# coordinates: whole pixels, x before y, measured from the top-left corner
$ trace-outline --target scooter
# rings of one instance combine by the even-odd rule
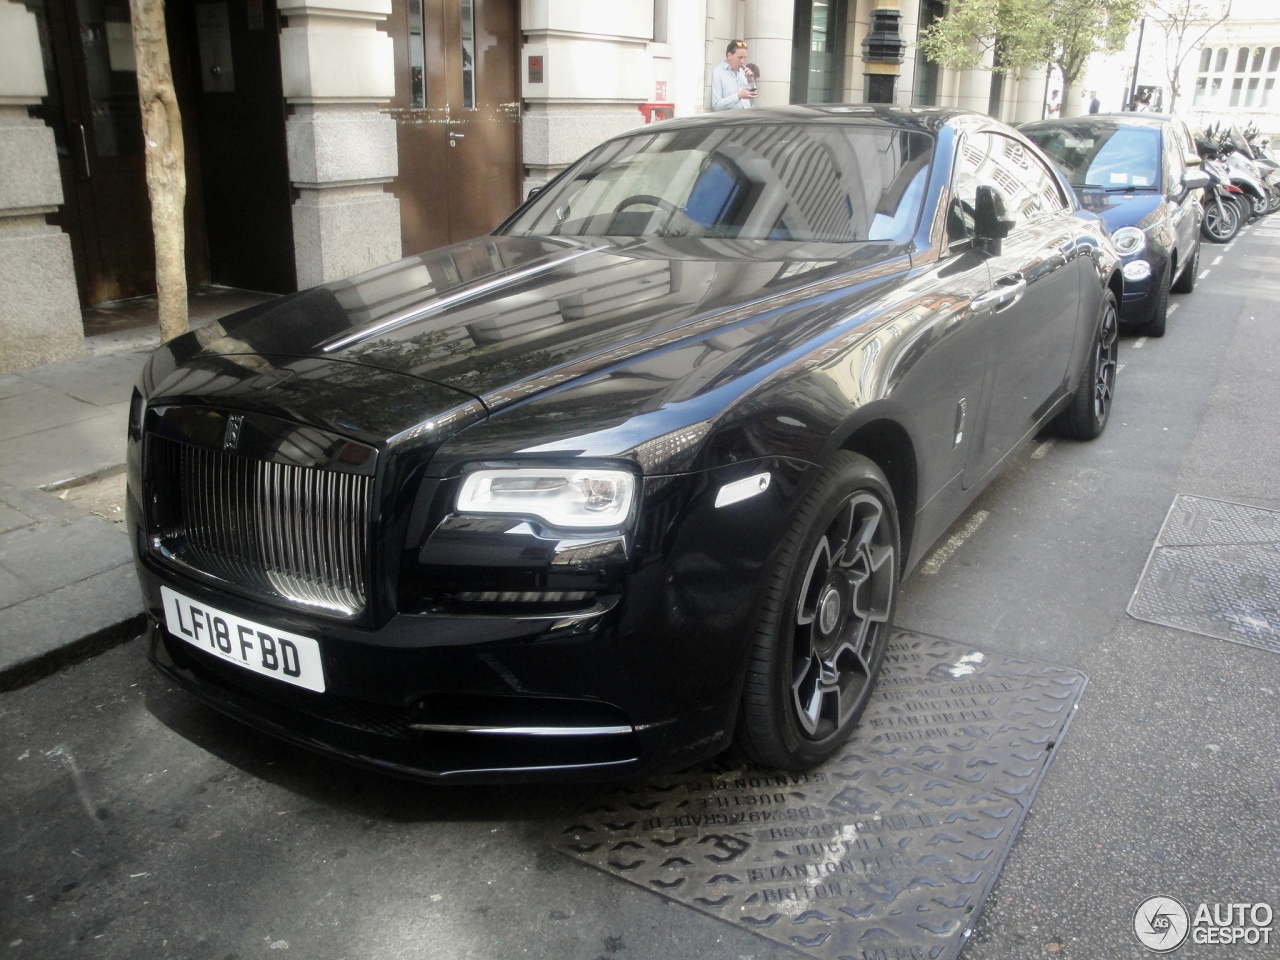
[[[1200,166],[1211,178],[1212,182],[1204,191],[1204,218],[1201,225],[1201,235],[1213,243],[1227,243],[1237,235],[1247,218],[1243,190],[1230,182],[1230,172],[1227,167],[1214,159],[1204,158]],[[1252,210],[1251,203],[1247,209]]]
[[[1211,184],[1203,190],[1204,218],[1201,225],[1201,233],[1204,238],[1214,243],[1227,243],[1239,232],[1252,208],[1246,203],[1241,189],[1230,182],[1230,170],[1220,161],[1220,151],[1216,143],[1206,136],[1196,136],[1195,147],[1201,159],[1201,169],[1211,177]]]

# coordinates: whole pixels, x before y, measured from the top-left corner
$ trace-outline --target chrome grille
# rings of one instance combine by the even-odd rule
[[[304,607],[351,617],[360,613],[365,606],[372,477],[251,459],[152,436],[153,546],[163,557],[203,574]]]

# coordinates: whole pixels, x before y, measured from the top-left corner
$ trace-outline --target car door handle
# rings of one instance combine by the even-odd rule
[[[1026,282],[1021,274],[1011,274],[996,281],[996,288],[991,291],[976,298],[972,302],[972,307],[975,311],[988,308],[1004,309],[1012,305],[1022,298],[1026,290]]]

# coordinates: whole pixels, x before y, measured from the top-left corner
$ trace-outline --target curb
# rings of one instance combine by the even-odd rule
[[[145,614],[138,614],[125,620],[101,629],[68,644],[0,670],[0,692],[7,692],[27,686],[54,674],[64,668],[87,660],[114,647],[141,636],[145,629],[146,621]]]

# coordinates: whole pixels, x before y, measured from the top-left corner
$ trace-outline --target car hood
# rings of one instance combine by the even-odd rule
[[[200,345],[187,362],[244,355],[304,358],[369,367],[438,384],[481,400],[489,412],[542,390],[717,327],[741,322],[763,311],[799,304],[881,275],[893,275],[910,268],[905,248],[886,243],[818,244],[692,239],[527,238],[488,236],[418,256],[236,313],[198,332]]]
[[[1082,207],[1098,215],[1110,233],[1124,226],[1134,226],[1142,228],[1148,225],[1148,219],[1164,202],[1164,196],[1158,192],[1138,193],[1109,193],[1098,190],[1075,189]]]

